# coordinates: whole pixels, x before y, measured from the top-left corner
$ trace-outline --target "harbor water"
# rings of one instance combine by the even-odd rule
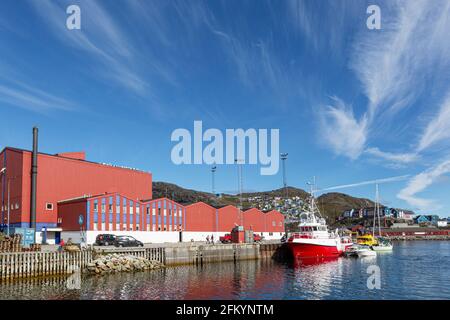
[[[394,243],[394,252],[380,253],[376,257],[358,258],[340,258],[319,263],[307,263],[277,262],[267,259],[248,261],[206,264],[202,266],[181,266],[146,272],[111,274],[103,276],[82,276],[77,289],[72,288],[65,277],[14,281],[0,284],[0,299],[127,299],[131,300],[162,299],[350,299],[450,299],[450,241],[399,241]],[[380,288],[369,289],[367,283],[370,276],[368,272],[370,266],[378,266],[380,271]]]

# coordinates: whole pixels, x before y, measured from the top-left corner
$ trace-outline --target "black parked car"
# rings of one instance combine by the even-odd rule
[[[142,247],[145,245],[140,241],[136,240],[134,237],[130,236],[117,236],[114,243],[114,246],[119,247],[133,247],[138,246]]]
[[[116,236],[111,234],[98,234],[96,238],[95,244],[100,246],[105,245],[103,246],[113,245],[116,238]]]

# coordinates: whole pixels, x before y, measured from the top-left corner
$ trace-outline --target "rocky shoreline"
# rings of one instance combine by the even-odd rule
[[[94,260],[88,264],[86,269],[88,273],[93,274],[101,275],[102,274],[122,272],[140,271],[160,269],[166,267],[158,261],[153,260],[149,260],[143,257],[139,257],[131,255],[123,254],[109,254],[100,257]]]

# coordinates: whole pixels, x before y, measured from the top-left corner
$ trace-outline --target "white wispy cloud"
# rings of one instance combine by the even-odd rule
[[[358,158],[363,151],[366,143],[367,135],[367,118],[356,119],[351,106],[347,105],[341,100],[335,97],[331,97],[335,104],[321,108],[321,112],[319,114],[321,125],[321,129],[319,133],[321,137],[327,145],[331,147],[336,155],[344,155],[352,159]]]
[[[326,50],[332,56],[338,56],[343,53],[347,28],[354,26],[349,22],[353,22],[351,18],[361,14],[353,3],[344,1],[329,1],[325,3],[315,1],[293,0],[284,0],[287,21],[296,33],[300,34],[308,45],[312,47],[313,50],[317,51]],[[324,23],[324,21],[332,21],[332,23]]]
[[[448,1],[435,1],[431,3],[425,0],[411,1],[394,1],[390,6],[386,5],[382,6],[383,21],[382,28],[378,33],[365,30],[354,44],[354,55],[349,64],[360,80],[364,91],[370,102],[368,108],[369,119],[374,120],[376,115],[386,118],[396,114],[402,109],[410,105],[423,91],[424,86],[435,74],[434,66],[439,65],[441,69],[449,65],[449,61],[445,54],[449,52],[450,44],[448,40],[448,32],[450,25],[448,18],[450,7]],[[392,15],[387,14],[392,11]]]
[[[413,177],[406,187],[401,190],[397,195],[397,197],[405,201],[411,205],[416,206],[421,209],[437,209],[437,207],[433,200],[424,199],[416,196],[416,194],[424,190],[429,186],[434,183],[435,180],[445,174],[450,172],[450,159],[443,161],[431,168]],[[442,104],[437,114],[430,121],[424,131],[417,146],[417,152],[423,152],[427,149],[440,142],[447,141],[450,137],[450,91]]]
[[[138,94],[143,95],[150,89],[145,79],[137,72],[138,68],[134,63],[135,52],[132,44],[128,41],[126,36],[114,20],[100,4],[96,1],[81,1],[80,5],[82,8],[82,21],[81,30],[67,30],[65,23],[67,17],[65,10],[69,3],[64,4],[48,0],[43,0],[38,2],[32,1],[35,11],[48,25],[53,34],[63,43],[68,46],[90,53],[97,63],[97,73],[106,81],[113,81],[129,89]]]
[[[416,195],[423,191],[433,184],[437,179],[446,174],[450,173],[450,158],[433,167],[415,176],[408,182],[407,186],[398,193],[397,197],[405,201],[411,205],[416,207],[421,210],[435,210],[439,209],[439,205],[433,200],[421,198]]]
[[[444,101],[441,105],[438,112],[432,119],[428,124],[423,133],[420,139],[417,149],[419,152],[424,150],[440,142],[450,139],[450,91],[449,91]]]
[[[356,130],[354,135],[346,132],[346,144],[338,145],[339,154],[346,155],[353,159],[363,152],[354,153],[356,144],[358,150],[366,149],[366,154],[396,163],[409,163],[419,159],[418,152],[423,151],[431,142],[445,138],[445,128],[449,117],[446,112],[447,108],[441,107],[441,116],[430,123],[421,140],[420,145],[417,149],[402,154],[384,151],[376,147],[365,147],[371,140],[373,132],[379,132],[383,128],[402,111],[414,104],[423,92],[424,88],[428,81],[444,82],[446,76],[436,70],[447,70],[450,66],[448,32],[450,28],[450,2],[438,0],[431,4],[427,1],[419,0],[414,2],[400,1],[384,2],[382,6],[382,31],[372,31],[364,30],[356,39],[353,46],[353,54],[350,60],[350,67],[355,73],[360,81],[363,90],[369,101],[359,123],[364,124],[364,131]],[[336,121],[336,118],[345,119],[350,124],[358,121],[352,117],[352,113],[332,109],[332,114],[328,121],[321,121],[320,131],[326,130],[331,131],[335,129],[342,131],[339,127],[344,121]],[[414,121],[410,121],[409,126],[417,130],[417,126]],[[329,143],[332,148],[336,153],[336,143]],[[325,141],[330,141],[330,136],[324,136]]]
[[[390,1],[381,3],[382,17],[382,30],[377,32],[364,30],[355,39],[349,65],[359,80],[363,91],[368,100],[368,104],[364,106],[362,115],[358,120],[350,107],[342,107],[345,102],[340,102],[338,107],[328,107],[324,109],[319,128],[324,140],[335,153],[354,159],[364,154],[381,159],[388,165],[400,166],[418,161],[430,151],[431,147],[440,144],[447,148],[446,142],[450,137],[450,94],[448,86],[448,70],[450,70],[450,42],[447,37],[450,27],[450,2],[443,0],[432,1],[420,0],[414,1]],[[398,193],[397,197],[418,208],[425,209],[436,208],[437,204],[432,200],[417,197],[416,194],[425,190],[440,177],[450,171],[450,160],[444,160],[410,179],[406,187]],[[398,128],[398,122],[402,121],[402,128],[417,131],[416,142],[409,142],[410,150],[402,153],[383,150],[376,146],[368,147],[374,135],[380,136],[383,131],[387,131],[391,136],[396,133],[386,129],[394,120]],[[414,106],[415,115],[420,118],[405,117],[407,109]],[[307,18],[303,23],[303,32],[314,34],[314,30],[310,30]],[[430,95],[427,86],[433,82],[434,95]],[[437,103],[439,92],[443,103]],[[425,119],[429,122],[422,126]],[[400,149],[404,149],[404,140]],[[421,104],[416,103],[420,98]],[[405,124],[404,119],[410,121]]]
[[[321,189],[321,191],[328,191],[355,187],[367,185],[372,185],[377,183],[380,184],[391,182],[396,182],[405,180],[411,176],[409,175],[401,175],[403,176],[398,176],[386,178],[371,180],[355,183],[336,186]]]
[[[14,85],[0,84],[0,101],[16,107],[42,113],[44,113],[50,110],[55,110],[70,111],[75,110],[75,105],[70,101],[58,96],[49,93],[40,89],[15,80]]]
[[[376,157],[377,157],[390,161],[398,163],[410,163],[415,161],[419,159],[419,155],[416,153],[394,153],[381,151],[379,148],[375,147],[371,148],[369,148],[365,150],[365,152]]]

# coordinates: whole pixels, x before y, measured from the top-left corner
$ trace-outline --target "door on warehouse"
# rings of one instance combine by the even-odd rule
[[[60,244],[61,238],[61,232],[55,232],[55,244]]]

